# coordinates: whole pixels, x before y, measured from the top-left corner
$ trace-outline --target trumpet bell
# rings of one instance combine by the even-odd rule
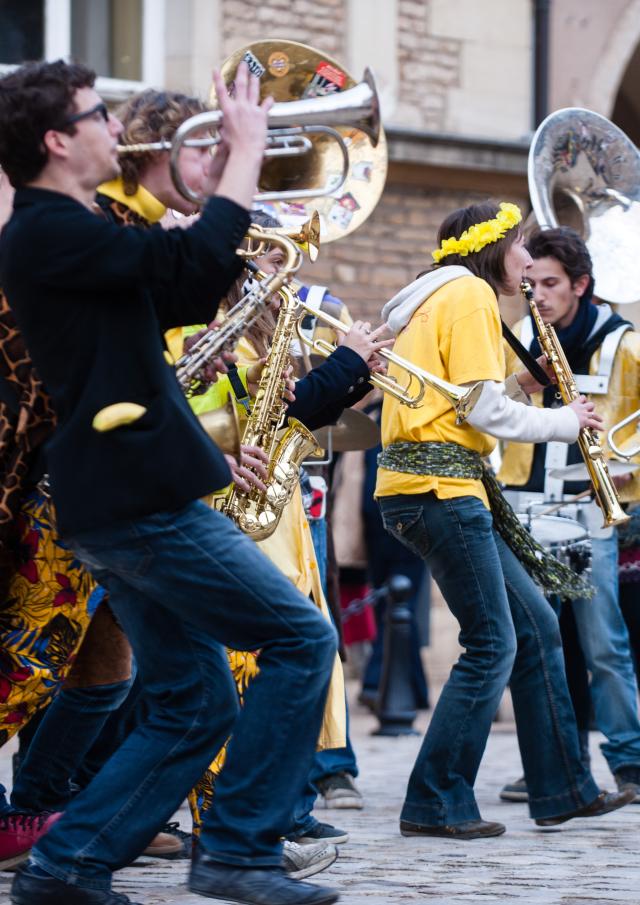
[[[534,135],[529,154],[528,169],[529,189],[534,213],[541,228],[571,226],[583,237],[593,262],[596,296],[610,302],[622,304],[640,301],[640,258],[637,252],[640,235],[640,151],[620,129],[603,116],[582,108],[566,108],[553,113],[544,120]]]
[[[313,109],[315,122],[328,124],[339,133],[348,147],[349,169],[346,182],[333,194],[296,200],[277,200],[259,204],[288,227],[300,226],[317,208],[320,216],[320,231],[323,244],[344,237],[359,227],[375,208],[383,191],[387,169],[387,142],[381,125],[377,96],[371,74],[368,70],[359,85],[337,61],[313,48],[297,42],[280,40],[266,40],[253,43],[236,51],[222,64],[221,73],[226,83],[230,86],[240,61],[246,60],[252,73],[259,75],[261,99],[271,94],[277,103],[286,101],[292,114],[308,116],[309,109]],[[295,191],[317,188],[319,193],[329,184],[337,184],[343,172],[343,155],[337,142],[327,134],[321,131],[304,135],[312,146],[293,160],[289,157],[270,157],[265,160],[259,180],[260,191],[274,192]],[[216,106],[216,98],[213,92],[210,101]]]

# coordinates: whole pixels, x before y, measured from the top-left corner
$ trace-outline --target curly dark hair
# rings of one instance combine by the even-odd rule
[[[573,285],[581,276],[588,275],[593,278],[593,267],[590,254],[585,243],[576,231],[566,225],[557,228],[545,229],[536,229],[529,237],[526,244],[531,257],[535,259],[546,257],[554,258],[560,263]]]
[[[130,98],[115,112],[125,128],[120,139],[122,145],[154,142],[162,140],[170,141],[181,124],[191,116],[203,112],[208,108],[200,99],[176,92],[148,89]],[[141,175],[155,155],[154,152],[123,155],[120,160],[122,177],[125,194],[132,195],[137,191]]]
[[[93,87],[96,77],[94,72],[83,65],[59,60],[54,62],[40,62],[28,63],[0,79],[0,165],[7,174],[12,185],[17,188],[26,184],[38,177],[47,162],[48,154],[42,139],[48,130],[53,129],[75,134],[75,125],[65,125],[65,119],[77,112],[74,100],[75,93],[79,88]]]
[[[438,266],[460,265],[466,268],[489,284],[497,297],[506,279],[504,260],[507,250],[520,235],[522,230],[518,227],[509,229],[501,240],[488,244],[479,251],[463,256],[455,254],[450,254],[443,258]],[[446,239],[459,237],[472,226],[495,218],[500,209],[497,202],[488,201],[470,205],[456,210],[447,216],[439,228],[437,238],[438,246]]]

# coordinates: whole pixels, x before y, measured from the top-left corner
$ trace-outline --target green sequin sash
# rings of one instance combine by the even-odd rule
[[[378,456],[379,467],[392,471],[417,475],[481,480],[488,497],[495,528],[529,574],[540,586],[546,595],[555,594],[568,599],[593,597],[594,588],[540,545],[524,527],[502,493],[495,476],[485,465],[479,454],[456,443],[438,442],[406,442],[390,443]]]

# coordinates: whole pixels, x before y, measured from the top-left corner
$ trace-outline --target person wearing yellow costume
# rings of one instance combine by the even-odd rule
[[[322,373],[330,373],[338,361],[343,365],[341,373],[324,384],[320,404],[312,403],[296,416],[308,423],[307,413],[317,420],[313,427],[335,420],[344,406],[353,403],[370,389],[365,377],[368,373],[367,361],[386,343],[376,342],[376,333],[368,333],[369,325],[359,324],[352,330],[342,351],[327,367],[322,366],[297,383],[295,393],[299,394]],[[268,539],[258,542],[259,547],[281,569],[300,591],[310,598],[329,617],[309,525],[304,511],[301,492],[298,485],[274,533]],[[346,741],[344,686],[340,662],[337,658],[325,711],[325,721],[319,741],[319,748],[344,748]],[[264,314],[240,341],[235,351],[239,361],[251,369],[264,361],[275,324],[278,306],[276,296]],[[310,842],[318,840],[338,842],[346,840],[347,834],[327,824],[320,824],[310,815],[311,803],[306,803],[296,815],[291,835],[298,841]],[[224,757],[219,755],[190,798],[195,827],[199,825],[200,815],[212,802],[215,777],[222,768]],[[233,652],[234,673],[240,694],[258,669],[259,656]],[[191,397],[190,402],[195,412],[201,414],[224,403],[226,389],[219,380],[201,394]],[[272,273],[283,264],[283,251],[274,246],[255,262],[263,272]],[[244,290],[240,281],[228,301],[228,307],[233,306]],[[202,325],[184,329],[185,337],[201,331]],[[259,224],[269,226],[262,217]],[[308,798],[315,798],[315,789]]]
[[[592,599],[579,598],[563,604],[562,622],[576,622],[564,632],[567,669],[576,674],[574,701],[586,759],[592,704],[597,727],[607,738],[601,746],[619,789],[634,789],[636,802],[640,802],[640,721],[638,717],[636,678],[629,638],[619,601],[617,528],[602,528],[602,514],[596,503],[583,501],[581,505],[564,511],[575,516],[590,532],[592,557],[591,580],[597,592]],[[526,243],[533,260],[528,274],[543,321],[554,326],[581,392],[587,393],[597,405],[606,430],[640,407],[640,334],[607,304],[593,304],[592,296],[597,290],[590,256],[584,241],[569,227],[535,231]],[[589,482],[565,482],[552,472],[561,466],[583,462],[578,446],[555,442],[534,444],[510,442],[505,446],[499,478],[520,510],[530,503],[567,499],[589,487]],[[640,471],[613,477],[623,501],[640,500]],[[541,350],[529,315],[513,328],[526,348],[537,355]],[[553,386],[533,396],[534,405],[547,409],[557,404]],[[522,780],[502,790],[507,800],[516,792],[519,801],[528,793]],[[631,424],[620,440],[621,444],[634,431]],[[507,349],[508,368],[515,356]],[[591,674],[590,684],[585,670]]]
[[[427,389],[422,408],[407,408],[388,395],[383,401],[382,440],[376,493],[386,531],[426,561],[459,627],[462,652],[441,693],[408,784],[399,826],[402,835],[469,839],[503,834],[505,825],[481,819],[473,787],[493,719],[505,687],[510,680],[521,752],[530,790],[529,811],[539,825],[556,825],[577,816],[594,816],[629,802],[628,793],[602,793],[581,760],[574,717],[566,681],[557,618],[536,583],[572,590],[573,574],[535,547],[482,462],[500,438],[527,440],[556,439],[575,440],[583,423],[598,429],[601,421],[584,399],[550,412],[528,405],[527,393],[540,387],[527,371],[506,377],[497,294],[515,292],[531,263],[520,227],[521,213],[515,204],[485,202],[452,212],[441,225],[433,258],[437,265],[400,291],[383,309],[383,316],[397,337],[394,351],[427,371],[456,385],[481,383],[481,396],[465,422],[458,424],[450,401],[433,389]]]

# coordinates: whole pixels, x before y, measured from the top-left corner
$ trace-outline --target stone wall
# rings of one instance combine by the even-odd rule
[[[485,193],[439,189],[388,182],[380,203],[367,221],[353,234],[342,240],[325,246],[315,264],[306,264],[299,274],[304,281],[329,286],[332,292],[346,302],[353,317],[379,323],[382,305],[420,272],[431,265],[437,230],[444,217],[454,209],[487,197]],[[522,308],[517,300],[503,300],[505,318],[512,322]],[[510,199],[526,206],[526,199],[509,195]]]
[[[345,3],[341,0],[297,0],[293,3],[288,0],[267,0],[260,2],[253,0],[221,0],[221,11],[223,34],[223,58],[249,42],[276,37],[298,41],[315,46],[341,61],[345,59],[347,34]]]
[[[429,4],[418,0],[398,0],[397,39],[397,50],[399,70],[398,106],[392,117],[394,123],[429,131],[443,131],[446,127],[447,92],[452,88],[459,86],[461,60],[461,41],[451,38],[434,37],[430,34],[428,12]]]

